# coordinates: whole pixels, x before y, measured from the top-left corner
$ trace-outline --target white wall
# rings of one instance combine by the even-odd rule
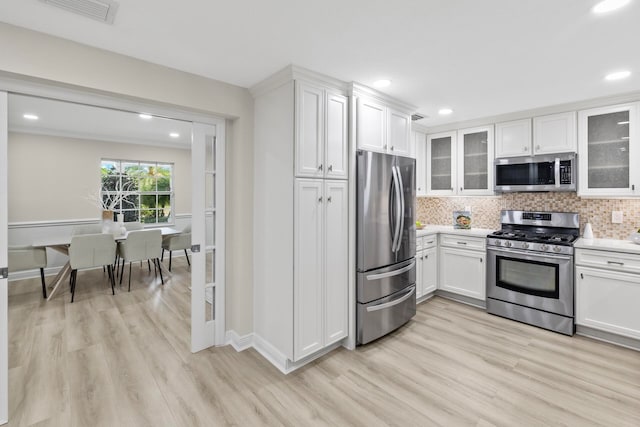
[[[8,146],[9,174],[9,223],[39,221],[52,221],[100,218],[100,210],[87,199],[88,193],[95,193],[100,187],[100,162],[102,158],[166,162],[174,164],[174,186],[175,214],[187,214],[191,212],[191,150],[141,145],[19,133],[9,133]]]
[[[227,173],[227,228],[227,278],[227,329],[232,329],[242,335],[252,331],[252,262],[253,124],[253,100],[247,89],[168,68],[6,24],[0,22],[0,72],[9,73],[83,88],[97,93],[104,92],[138,100],[144,100],[192,111],[220,115],[228,118]],[[210,53],[215,56],[215,42]]]

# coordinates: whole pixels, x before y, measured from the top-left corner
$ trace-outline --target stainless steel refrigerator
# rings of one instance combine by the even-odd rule
[[[358,344],[365,344],[385,335],[406,323],[416,313],[415,210],[415,159],[373,152],[358,150],[357,155],[357,316],[356,323]]]

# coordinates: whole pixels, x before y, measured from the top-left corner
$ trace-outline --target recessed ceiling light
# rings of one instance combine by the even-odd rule
[[[24,114],[23,117],[24,119],[31,120],[37,120],[40,118],[37,115],[33,114]]]
[[[148,114],[142,113],[138,115],[140,116],[139,117],[143,119],[148,120],[152,119],[152,116]]]
[[[172,138],[179,138],[180,136],[180,134],[176,132],[173,132],[168,135]]]
[[[377,88],[382,88],[387,87],[391,84],[391,80],[385,79],[381,79],[376,81],[372,85]]]
[[[595,13],[600,14],[609,12],[620,8],[628,4],[631,0],[604,0],[595,5],[592,10]]]
[[[605,76],[605,80],[611,81],[618,80],[626,78],[630,76],[631,72],[627,70],[623,70],[625,71],[620,71],[611,73]]]
[[[440,115],[448,115],[452,113],[453,111],[452,109],[448,108],[443,108],[438,111],[439,116]]]

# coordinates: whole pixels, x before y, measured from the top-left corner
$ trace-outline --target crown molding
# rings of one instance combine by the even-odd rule
[[[342,81],[326,75],[312,71],[302,67],[291,64],[249,88],[250,93],[255,99],[278,88],[292,80],[304,80],[329,87],[344,91],[346,93],[349,87],[348,83]]]
[[[350,92],[353,97],[365,96],[376,100],[387,105],[389,105],[401,111],[411,114],[417,110],[416,106],[397,99],[367,86],[353,81],[350,85]]]

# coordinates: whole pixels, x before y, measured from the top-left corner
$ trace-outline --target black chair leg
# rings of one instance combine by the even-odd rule
[[[148,269],[150,273],[151,270],[151,264],[149,259],[147,260],[148,262]]]
[[[115,295],[115,277],[112,264],[111,266],[110,264],[108,267],[110,279],[112,290],[112,295]]]
[[[71,290],[72,294],[71,303],[75,302],[74,301],[75,292],[77,276],[77,270],[73,270],[71,274]]]
[[[41,279],[42,285],[43,298],[45,299],[47,298],[46,287],[44,271],[44,268],[40,268]]]
[[[128,287],[128,292],[130,292],[131,284],[132,265],[132,262],[130,262],[129,276]]]
[[[170,254],[169,257],[169,271],[171,271],[172,267],[172,252],[170,249],[169,254]]]
[[[122,262],[120,270],[120,280],[119,284],[122,285],[122,281],[124,272],[124,267],[125,261],[126,260],[122,259]]]
[[[161,256],[161,260],[162,262],[164,258],[164,254],[165,250],[163,247]]]
[[[185,249],[184,251],[185,255],[188,265],[189,266],[190,266],[190,262],[187,250]]]
[[[162,285],[164,285],[163,275],[162,274],[162,270],[159,264],[160,262],[160,261],[157,257],[155,260],[158,264],[158,268],[160,275]]]

